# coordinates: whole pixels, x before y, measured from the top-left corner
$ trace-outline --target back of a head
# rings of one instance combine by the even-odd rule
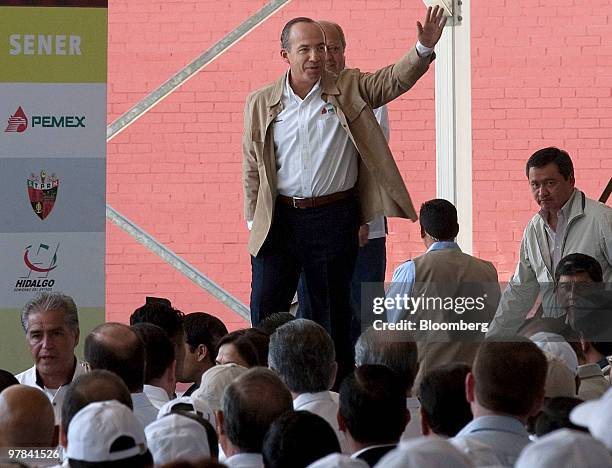
[[[202,312],[194,312],[184,316],[183,322],[186,338],[186,343],[191,347],[192,351],[199,345],[202,344],[206,346],[214,364],[214,353],[217,348],[219,340],[229,332],[223,322],[215,316]]]
[[[407,468],[438,467],[471,468],[475,466],[465,453],[463,453],[446,439],[435,437],[421,437],[402,442],[399,447],[393,450],[383,457],[376,466],[388,468]]]
[[[159,379],[173,363],[175,359],[174,347],[172,342],[166,332],[160,327],[151,323],[139,323],[132,326],[132,328],[144,343],[145,351],[145,374],[144,383],[147,384],[155,379]]]
[[[575,430],[588,432],[588,430],[574,424],[570,420],[570,413],[575,407],[582,403],[581,399],[569,397],[546,398],[540,412],[535,421],[535,433],[539,438],[555,430],[566,428]]]
[[[339,413],[344,421],[347,430],[353,439],[360,443],[368,445],[397,443],[408,421],[407,416],[405,393],[405,388],[399,375],[389,368],[382,365],[365,365],[357,368],[344,379],[340,387],[339,398]]]
[[[278,312],[271,314],[262,320],[257,326],[257,328],[265,333],[270,337],[276,330],[276,329],[285,324],[296,319],[290,312]]]
[[[61,427],[64,434],[67,434],[70,422],[77,413],[83,408],[92,402],[115,400],[127,406],[128,408],[133,409],[133,405],[129,391],[126,385],[119,376],[110,371],[97,369],[75,378],[68,388],[66,392],[62,406],[61,421]]]
[[[475,394],[479,404],[490,411],[520,417],[528,417],[543,400],[547,370],[547,361],[543,352],[530,340],[520,337],[515,337],[510,341],[484,341],[480,346],[475,359],[472,372],[474,376],[475,386]]]
[[[420,210],[419,221],[422,229],[434,239],[440,241],[448,241],[452,240],[457,236],[459,229],[457,218],[457,211],[454,205],[448,201],[443,199],[433,199],[423,203]]]
[[[0,393],[0,447],[52,447],[54,439],[55,416],[52,406],[48,398],[43,392],[36,388],[24,385],[12,385]]]
[[[425,375],[419,386],[418,395],[421,406],[421,410],[425,415],[430,429],[436,434],[446,437],[454,437],[473,417],[470,406],[466,399],[465,386],[466,375],[471,371],[468,365],[461,363],[454,363],[435,368]]]
[[[271,336],[268,359],[269,367],[277,372],[282,380],[293,393],[313,393],[328,390],[332,386],[336,368],[334,342],[324,328],[311,320],[297,319],[278,328]]]
[[[539,150],[532,154],[532,155],[528,160],[526,164],[526,176],[529,177],[529,171],[532,167],[539,168],[546,166],[551,163],[554,163],[558,168],[561,175],[567,180],[574,172],[573,163],[568,153],[561,149],[554,147],[548,147]]]
[[[247,368],[236,364],[230,363],[231,364],[216,365],[205,372],[202,377],[200,387],[194,391],[191,397],[195,407],[202,406],[208,407],[213,412],[218,410],[222,407],[221,403],[224,392],[229,385],[240,376],[247,372]]]
[[[263,368],[252,368],[230,384],[223,395],[222,406],[224,417],[224,430],[230,442],[242,452],[261,453],[264,437],[272,422],[284,413],[293,409],[293,403],[291,394],[287,388],[273,371]]]
[[[388,330],[378,331],[371,327],[361,334],[355,346],[355,363],[357,367],[369,364],[379,364],[384,365],[390,368],[400,375],[404,382],[407,391],[412,390],[418,369],[418,355],[416,343],[412,341],[406,341],[404,333]]]
[[[105,323],[95,328],[85,339],[84,356],[92,369],[104,369],[115,373],[123,380],[131,393],[141,392],[144,383],[145,353],[144,344],[138,335],[128,325],[117,323]]]
[[[134,325],[138,323],[151,323],[158,326],[164,330],[174,342],[176,336],[182,336],[184,332],[183,322],[184,314],[179,310],[174,308],[166,301],[155,301],[148,302],[134,311],[130,317],[130,325]]]
[[[332,453],[336,453],[341,451],[338,439],[334,430],[324,418],[307,411],[288,411],[273,422],[265,437],[262,451],[265,468],[282,468],[286,467],[303,468],[311,463]]]
[[[3,369],[0,369],[0,392],[9,387],[13,385],[15,385],[19,384],[19,382],[13,374]]]

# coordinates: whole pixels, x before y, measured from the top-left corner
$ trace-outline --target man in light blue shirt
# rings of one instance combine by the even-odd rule
[[[547,360],[542,351],[531,341],[522,337],[515,337],[512,342],[485,341],[480,346],[471,372],[466,379],[466,397],[471,407],[474,419],[463,428],[451,442],[470,456],[476,466],[513,466],[525,446],[529,444],[528,434],[524,426],[529,417],[538,413],[544,398],[547,369]]]

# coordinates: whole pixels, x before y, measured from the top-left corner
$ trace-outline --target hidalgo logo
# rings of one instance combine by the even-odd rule
[[[8,125],[5,130],[5,132],[13,132],[22,133],[27,129],[28,125],[28,120],[21,106],[19,106],[15,113],[9,117],[8,121]]]
[[[51,291],[55,283],[55,279],[49,279],[49,273],[57,268],[58,264],[58,257],[59,243],[53,246],[43,243],[36,245],[32,244],[27,246],[24,251],[23,258],[24,263],[28,269],[28,272],[17,280],[15,284],[15,291],[30,292]]]
[[[43,221],[50,213],[56,200],[59,184],[59,180],[53,173],[49,178],[44,170],[40,172],[40,177],[32,173],[27,180],[28,195],[31,203],[32,208],[37,216]]]
[[[85,122],[86,116],[60,115],[33,115],[31,119],[31,128],[85,128],[86,126]],[[28,118],[20,105],[15,113],[9,117],[7,126],[4,132],[12,132],[23,133],[28,127]]]

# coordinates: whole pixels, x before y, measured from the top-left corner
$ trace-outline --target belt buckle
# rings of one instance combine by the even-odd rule
[[[292,204],[293,208],[297,209],[300,207],[296,205],[296,201],[306,200],[306,197],[292,197]]]

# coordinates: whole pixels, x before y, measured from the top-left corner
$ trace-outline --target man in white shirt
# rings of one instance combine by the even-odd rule
[[[426,72],[445,23],[441,8],[430,9],[422,26],[419,22],[419,43],[396,64],[372,74],[361,73],[357,70],[344,70],[336,77],[324,71],[325,39],[320,26],[310,18],[296,18],[287,23],[281,35],[281,57],[289,66],[289,71],[275,83],[252,93],[246,102],[243,147],[244,162],[245,216],[251,230],[249,245],[252,267],[251,318],[254,326],[271,313],[289,310],[300,273],[304,272],[305,286],[313,312],[330,331],[336,345],[336,351],[342,375],[352,367],[352,352],[350,338],[350,285],[358,244],[357,232],[360,225],[383,213],[415,220],[416,215],[405,186],[372,110],[385,104],[405,92]]]
[[[538,413],[544,399],[547,370],[547,361],[543,352],[531,341],[522,337],[514,337],[511,341],[499,342],[485,341],[481,344],[475,359],[472,372],[468,373],[466,380],[466,398],[470,403],[474,419],[463,428],[450,442],[469,455],[477,466],[499,466],[512,467],[523,449],[530,441],[525,425],[528,418]]]
[[[133,329],[124,324],[116,323],[105,323],[95,328],[85,339],[84,356],[91,369],[104,369],[115,373],[123,380],[130,392],[132,400],[134,413],[144,426],[156,420],[158,409],[154,407],[149,399],[143,391],[145,367],[145,350],[143,342]]]
[[[296,319],[278,328],[270,337],[268,360],[269,367],[278,373],[280,378],[290,390],[293,398],[293,407],[296,411],[301,410],[309,411],[324,418],[336,432],[343,452],[348,454],[348,449],[344,435],[339,428],[337,417],[338,409],[337,395],[330,391],[336,375],[337,367],[335,360],[334,344],[331,338],[324,328],[311,320],[303,319]]]
[[[59,424],[62,404],[66,389],[73,379],[87,371],[73,354],[78,342],[80,334],[77,308],[72,298],[62,293],[41,293],[24,306],[21,316],[21,320],[30,352],[35,363],[33,367],[15,376],[21,384],[39,388],[47,395],[54,409],[56,424]]]
[[[216,426],[220,444],[227,458],[222,462],[230,468],[263,468],[262,450],[264,437],[270,426],[278,417],[292,409],[291,396],[290,392],[274,372],[266,368],[256,367],[246,372],[230,384],[225,391],[222,400],[222,409],[216,412]]]

